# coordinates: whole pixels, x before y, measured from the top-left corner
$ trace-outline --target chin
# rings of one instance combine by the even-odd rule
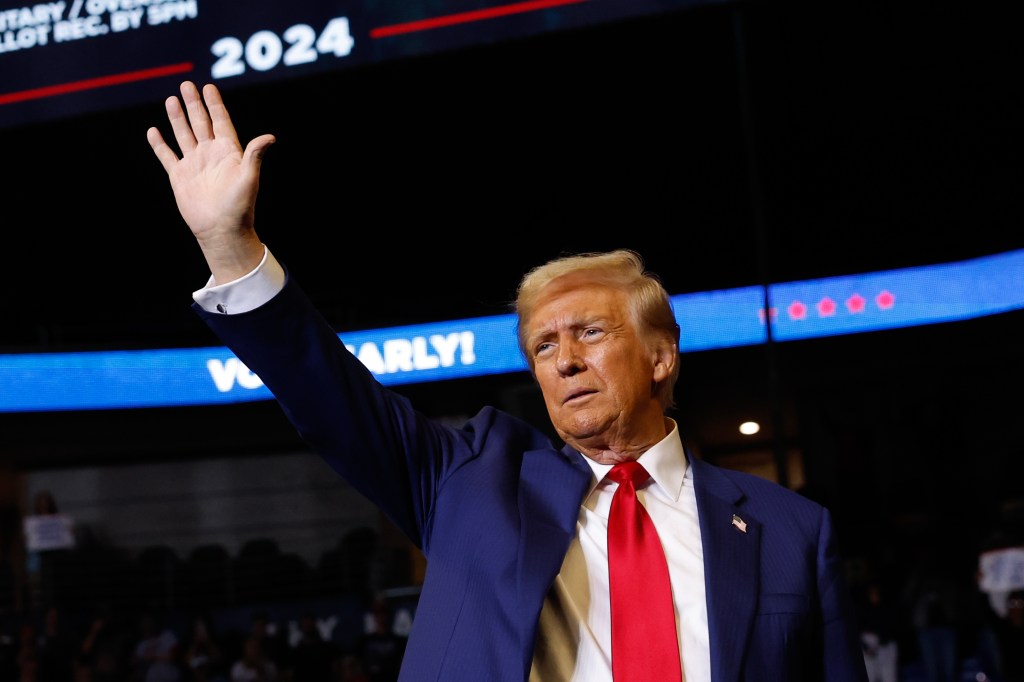
[[[565,441],[569,442],[582,442],[599,437],[606,431],[605,425],[586,421],[574,421],[573,423],[563,427],[556,425],[556,430]]]

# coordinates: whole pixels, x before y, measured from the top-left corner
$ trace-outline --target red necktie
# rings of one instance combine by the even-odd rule
[[[636,487],[649,479],[649,474],[637,461],[616,464],[607,475],[619,485],[612,498],[608,527],[609,580],[611,597],[612,665],[614,682],[677,682],[682,680],[680,655],[667,561],[655,528],[648,514],[637,498]]]

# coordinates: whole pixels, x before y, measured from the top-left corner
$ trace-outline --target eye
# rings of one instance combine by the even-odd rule
[[[546,342],[537,345],[534,350],[534,354],[537,358],[546,354],[553,348],[553,344]]]

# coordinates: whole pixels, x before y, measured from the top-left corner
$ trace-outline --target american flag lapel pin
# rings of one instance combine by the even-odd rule
[[[740,532],[745,533],[747,532],[747,525],[745,521],[737,515],[733,513],[731,524],[737,528]]]

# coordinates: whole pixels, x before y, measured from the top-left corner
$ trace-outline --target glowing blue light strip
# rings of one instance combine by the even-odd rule
[[[1024,249],[962,262],[771,285],[768,290],[774,340],[784,341],[963,320],[1024,309]],[[0,412],[83,410],[209,405],[271,399],[268,389],[225,347],[187,349],[0,355]],[[399,385],[523,371],[527,368],[516,347],[515,320],[512,314],[344,333],[339,336],[383,384]],[[672,296],[672,300],[682,332],[681,353],[764,343],[767,339],[763,291],[757,286]]]

